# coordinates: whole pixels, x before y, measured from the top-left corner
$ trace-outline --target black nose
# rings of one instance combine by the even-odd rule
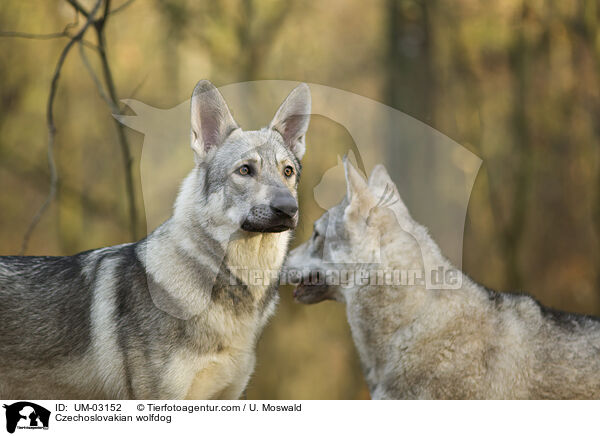
[[[277,214],[286,216],[290,218],[294,217],[298,209],[298,205],[296,199],[292,196],[288,194],[279,194],[274,197],[270,204],[270,206]]]

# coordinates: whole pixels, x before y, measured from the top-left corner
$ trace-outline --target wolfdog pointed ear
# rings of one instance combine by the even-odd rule
[[[347,198],[350,203],[358,196],[366,190],[368,189],[368,185],[362,175],[356,169],[345,155],[343,161],[347,186]]]
[[[401,198],[397,187],[384,166],[379,164],[374,167],[368,182],[370,191],[377,200],[377,204],[376,207],[391,208],[404,214],[410,216],[406,206]]]
[[[280,133],[283,138],[285,143],[300,161],[305,153],[305,135],[309,125],[311,110],[311,96],[309,88],[304,82],[292,90],[292,91],[281,105],[268,127]]]
[[[395,185],[386,169],[382,164],[378,164],[373,169],[369,178],[368,185],[371,190],[376,189],[376,190],[383,189],[388,185]]]
[[[223,97],[214,85],[206,79],[198,82],[194,90],[191,100],[191,128],[192,132],[191,145],[196,154],[198,159],[202,160],[210,150],[221,145],[230,133],[238,127]]]

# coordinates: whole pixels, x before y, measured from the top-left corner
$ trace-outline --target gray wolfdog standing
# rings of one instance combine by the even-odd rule
[[[451,266],[424,228],[412,219],[384,167],[376,166],[368,182],[346,161],[347,196],[342,202],[325,213],[316,223],[312,239],[291,252],[285,267],[290,271],[302,271],[303,279],[295,291],[295,299],[308,304],[330,299],[346,302],[348,320],[372,397],[378,399],[575,399],[600,398],[600,320],[590,317],[553,311],[543,307],[529,296],[497,293],[475,283]],[[429,290],[422,280],[427,265],[455,272],[462,281],[458,289]],[[373,280],[379,272],[417,272],[412,281],[388,274],[382,283],[383,274]],[[343,267],[349,269],[354,275],[344,282],[339,281]]]
[[[296,226],[298,217],[297,190],[311,107],[309,88],[301,83],[283,102],[269,126],[257,131],[242,131],[235,122],[221,94],[209,81],[198,82],[191,100],[192,145],[196,165],[181,186],[172,217],[141,242],[89,251],[68,257],[0,257],[0,398],[113,399],[169,398],[236,399],[242,394],[254,369],[256,341],[277,303],[278,276],[258,284],[248,284],[239,269],[279,271],[286,255],[291,230]]]

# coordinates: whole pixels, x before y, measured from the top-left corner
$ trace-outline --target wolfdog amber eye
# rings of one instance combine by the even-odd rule
[[[292,167],[290,166],[286,166],[284,170],[284,175],[287,177],[291,177],[294,173],[294,171]]]
[[[240,174],[245,176],[250,174],[250,167],[247,165],[242,165],[238,170],[239,174]]]

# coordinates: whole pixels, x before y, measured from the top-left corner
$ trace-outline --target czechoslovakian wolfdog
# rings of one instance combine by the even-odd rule
[[[310,304],[330,299],[346,302],[348,319],[372,398],[381,399],[576,399],[600,398],[600,319],[554,311],[543,307],[529,296],[498,293],[476,284],[458,270],[454,270],[462,281],[459,289],[433,290],[421,282],[390,284],[373,281],[374,270],[395,271],[419,271],[422,278],[425,264],[448,270],[453,269],[425,228],[414,221],[402,201],[394,184],[383,166],[376,167],[367,183],[354,167],[346,161],[347,196],[344,200],[324,214],[317,222],[311,239],[291,252],[286,265],[288,273],[301,271],[302,280],[295,291],[295,298],[302,303]],[[344,267],[350,269],[355,278],[345,283],[333,280]],[[387,196],[388,207],[381,205],[381,199]]]
[[[196,165],[181,186],[171,218],[140,242],[89,251],[68,257],[0,257],[0,398],[65,399],[133,399],[152,398],[237,399],[243,392],[255,367],[255,345],[277,302],[277,278],[259,285],[247,284],[238,270],[279,271],[286,255],[290,234],[298,219],[297,189],[311,108],[310,90],[304,83],[295,88],[280,107],[269,126],[257,131],[242,131],[235,122],[220,92],[208,81],[200,81],[194,90],[191,102],[192,145]]]

